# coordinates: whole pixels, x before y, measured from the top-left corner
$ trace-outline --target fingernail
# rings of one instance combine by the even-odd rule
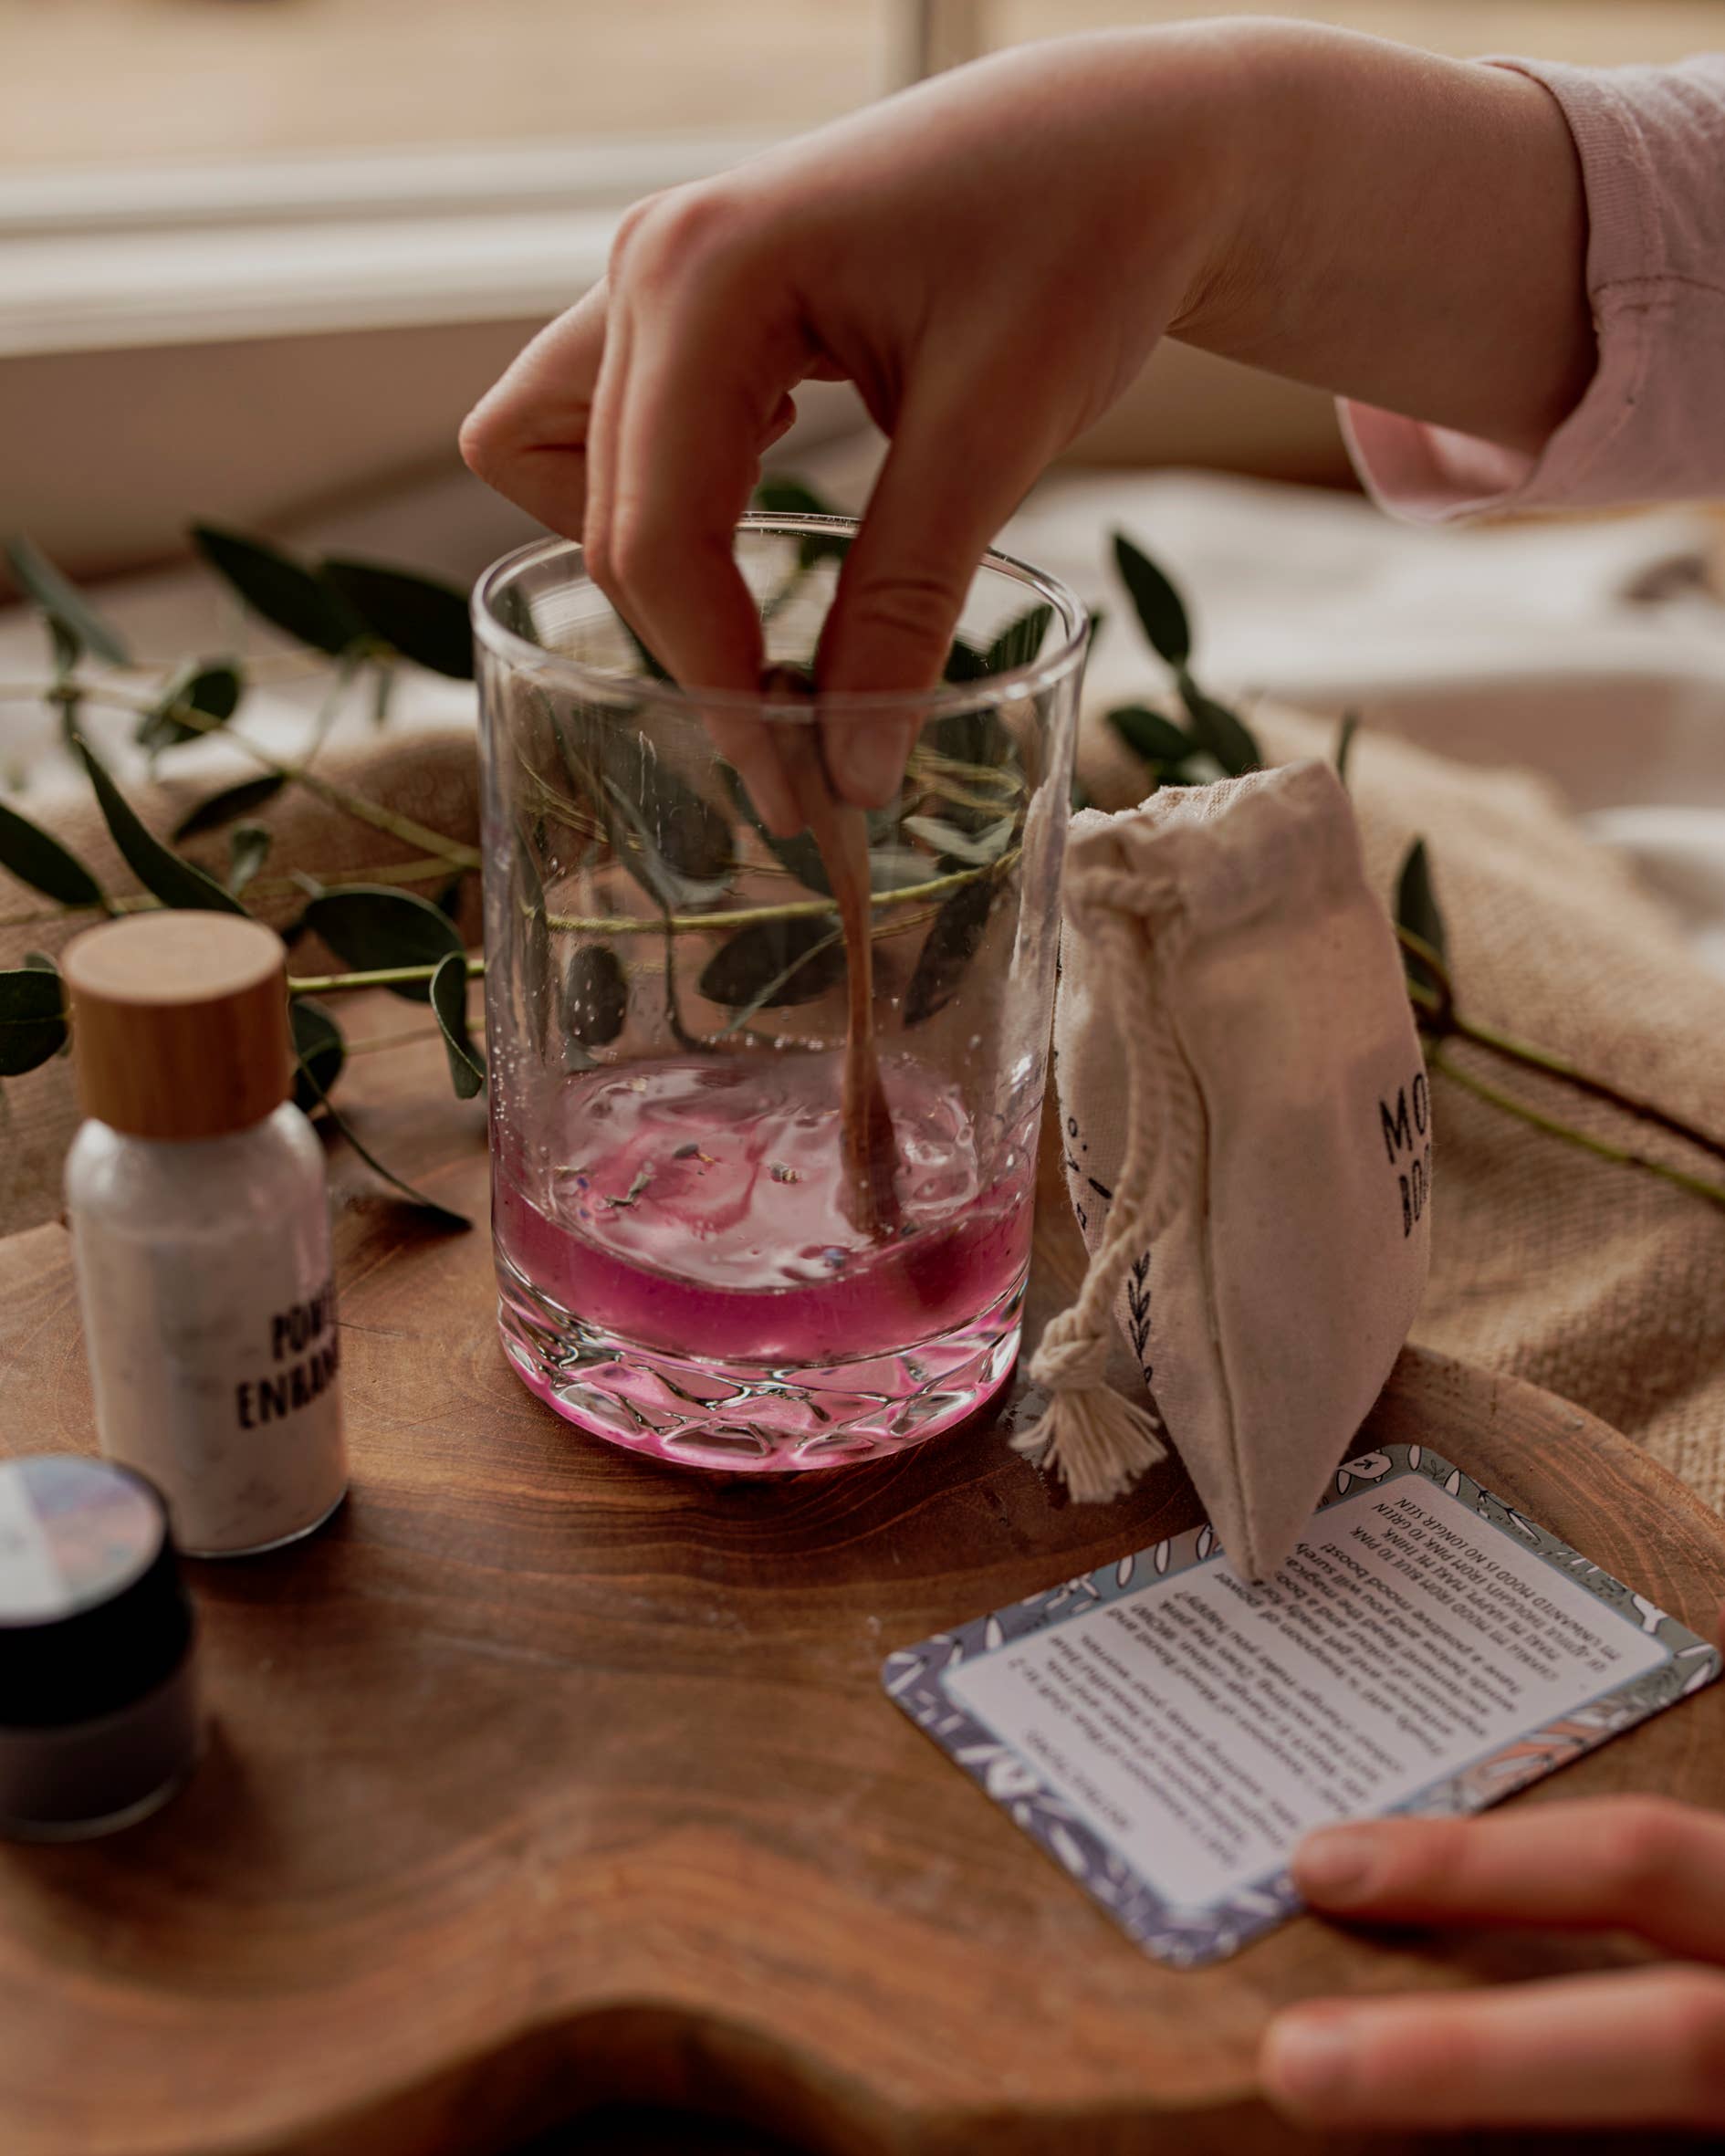
[[[881,807],[895,794],[901,776],[899,742],[896,728],[890,725],[873,725],[860,719],[835,726],[830,738],[834,776],[841,792],[854,804],[864,807]]]
[[[1266,2039],[1262,2066],[1264,2082],[1272,2097],[1289,2101],[1300,2109],[1322,2111],[1333,2109],[1345,2094],[1352,2073],[1354,2050],[1344,2017],[1326,2012],[1295,2010],[1281,2016],[1272,2025]]]
[[[1332,1906],[1361,1899],[1369,1884],[1374,1860],[1374,1838],[1369,1831],[1350,1826],[1320,1829],[1307,1836],[1297,1847],[1291,1866],[1295,1885],[1306,1899]]]

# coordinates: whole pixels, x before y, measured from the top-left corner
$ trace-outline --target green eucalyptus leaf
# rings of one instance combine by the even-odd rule
[[[374,727],[381,729],[387,724],[396,683],[397,670],[393,664],[379,663],[371,670],[371,720]]]
[[[608,945],[584,944],[572,954],[564,975],[562,1017],[566,1031],[589,1049],[609,1044],[621,1033],[627,1020],[629,994],[626,972],[616,954]]]
[[[346,600],[319,572],[267,543],[214,526],[195,524],[190,535],[202,556],[255,612],[298,642],[337,657],[366,640],[366,625]]]
[[[736,867],[731,824],[717,810],[653,754],[644,738],[639,738],[631,785],[608,773],[603,783],[611,803],[626,828],[616,847],[622,863],[664,911],[692,910],[710,903],[727,888]]]
[[[178,843],[214,831],[239,818],[251,815],[272,801],[287,784],[286,774],[270,773],[230,786],[210,796],[189,811],[173,828],[172,837]]]
[[[751,506],[760,513],[779,516],[837,516],[834,507],[800,481],[789,478],[768,478],[756,487]],[[800,546],[800,564],[805,570],[824,559],[842,560],[850,549],[852,535],[847,531],[803,534]]]
[[[62,986],[57,971],[27,964],[19,969],[0,971],[0,1077],[20,1075],[48,1061],[62,1047],[68,1037]]]
[[[254,823],[241,823],[233,828],[229,837],[229,870],[225,886],[234,896],[239,897],[263,867],[272,843],[272,833],[264,826]]]
[[[390,885],[355,885],[324,890],[308,903],[303,916],[304,924],[352,969],[366,972],[412,967],[434,968],[446,955],[465,955],[460,937],[449,918],[423,898]],[[423,1004],[430,1000],[429,979],[390,984],[392,993]]]
[[[1171,667],[1183,668],[1191,655],[1191,636],[1189,623],[1179,593],[1161,570],[1123,533],[1116,532],[1113,539],[1116,567],[1153,648]]]
[[[949,683],[963,685],[979,681],[989,672],[986,655],[960,637],[951,644],[943,672],[943,678]]]
[[[78,735],[74,741],[89,775],[107,826],[120,854],[147,890],[166,906],[183,909],[222,911],[243,915],[246,909],[216,881],[165,847],[148,832],[86,741]]]
[[[753,1009],[792,1006],[817,1000],[844,977],[845,960],[842,935],[830,917],[797,916],[752,924],[736,932],[712,955],[699,978],[699,992],[714,1002]]]
[[[983,658],[985,672],[990,675],[1008,672],[1030,664],[1039,654],[1053,616],[1053,608],[1043,602],[1031,607],[1008,625],[994,640]]]
[[[452,679],[471,680],[475,675],[472,636],[466,595],[443,581],[378,564],[333,558],[322,563],[321,576],[376,637],[415,663]]]
[[[137,744],[152,753],[196,738],[225,725],[239,706],[245,689],[244,677],[236,665],[225,661],[206,663],[193,660],[181,668],[163,691],[154,709],[141,717],[136,734]],[[197,717],[209,723],[203,725],[189,722]]]
[[[50,616],[47,620],[56,680],[61,683],[74,671],[83,654],[83,648],[75,632],[58,618]]]
[[[1017,828],[1017,818],[1009,816],[997,820],[973,834],[940,819],[920,815],[905,818],[904,829],[933,848],[943,859],[971,866],[989,866],[998,860],[1009,847]]]
[[[103,902],[100,886],[87,866],[55,837],[19,812],[0,802],[0,863],[25,884],[64,905],[77,907],[99,905]]]
[[[757,512],[771,515],[832,515],[837,513],[832,505],[819,495],[805,483],[791,477],[767,477],[753,490],[752,506]]]
[[[289,1017],[297,1062],[294,1084],[294,1100],[302,1112],[309,1114],[319,1104],[320,1093],[326,1095],[337,1081],[346,1060],[345,1041],[338,1022],[323,1005],[304,998],[295,998],[289,1003]]]
[[[1090,610],[1086,633],[1086,657],[1087,661],[1093,649],[1100,632],[1109,617],[1107,609],[1096,607]]]
[[[1010,733],[994,711],[986,707],[971,711],[953,713],[929,722],[921,738],[922,746],[961,765],[989,769],[1005,769],[1016,764],[1017,749]]]
[[[1206,696],[1182,667],[1176,675],[1180,696],[1198,747],[1214,758],[1228,776],[1239,776],[1262,768],[1262,754],[1256,738],[1233,711]]]
[[[1192,738],[1163,715],[1145,706],[1134,705],[1112,708],[1106,718],[1134,755],[1159,768],[1179,765],[1196,746]]]
[[[903,1019],[906,1028],[921,1023],[944,1008],[957,992],[964,974],[980,945],[993,905],[996,885],[992,877],[981,877],[959,888],[943,904],[930,927],[905,992]]]
[[[722,777],[741,814],[770,853],[804,887],[826,897],[832,894],[824,862],[812,834],[806,830],[786,838],[770,832],[754,805],[744,780],[731,766],[722,766]]]
[[[5,554],[12,575],[20,590],[47,619],[55,633],[57,665],[66,672],[84,649],[112,665],[129,665],[131,653],[120,636],[55,564],[25,535],[19,534],[6,543]]]
[[[452,952],[440,961],[431,982],[430,1000],[444,1037],[453,1089],[459,1099],[470,1099],[483,1090],[486,1075],[484,1060],[472,1041],[467,1020],[468,975],[467,961],[464,953]]]
[[[1424,838],[1415,840],[1406,856],[1398,876],[1396,914],[1396,925],[1422,939],[1441,959],[1448,960],[1447,929],[1434,887]],[[1441,994],[1442,985],[1429,966],[1413,951],[1403,950],[1404,963],[1409,981]]]
[[[1358,713],[1348,712],[1342,717],[1334,757],[1334,766],[1337,777],[1345,790],[1352,748],[1360,726]]]
[[[428,1198],[387,1168],[364,1145],[328,1097],[328,1092],[301,1056],[298,1068],[315,1104],[322,1108],[329,1120],[360,1157],[379,1176],[427,1217],[431,1223],[447,1231],[466,1231],[474,1225],[469,1218]]]

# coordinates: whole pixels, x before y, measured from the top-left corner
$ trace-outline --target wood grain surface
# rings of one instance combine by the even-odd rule
[[[1540,1974],[1636,1952],[1549,1938],[1356,1934],[1305,1918],[1216,1969],[1179,1974],[1150,1962],[883,1698],[877,1673],[885,1651],[1190,1524],[1197,1508],[1176,1468],[1108,1509],[1062,1508],[993,1428],[969,1429],[879,1466],[773,1480],[677,1473],[579,1438],[512,1378],[497,1345],[488,1238],[430,1236],[338,1153],[339,1247],[355,1491],[333,1526],[310,1544],[262,1560],[193,1567],[214,1733],[195,1782],[157,1818],[108,1842],[61,1850],[0,1847],[0,2151],[17,2156],[486,2156],[605,2106],[606,2134],[551,2134],[537,2151],[617,2149],[617,2105],[706,2112],[842,2156],[1257,2156],[1321,2145],[1273,2119],[1254,2096],[1253,2051],[1269,2013],[1292,1998]],[[1599,1422],[1532,1388],[1409,1354],[1364,1434],[1429,1442],[1697,1627],[1711,1629],[1725,1570],[1722,1524]],[[11,1450],[89,1448],[92,1435],[66,1237],[52,1226],[0,1244],[0,1442]],[[365,1137],[437,1197],[484,1215],[483,1121],[440,1093],[441,1050],[426,1041],[355,1061],[347,1096]],[[1618,1740],[1518,1803],[1636,1787],[1725,1802],[1725,1686]],[[1044,1311],[1076,1259],[1059,1188],[1044,1192],[1036,1286]],[[1348,2151],[1549,2146],[1477,2135],[1459,2141],[1354,2137]],[[1626,2151],[1661,2145],[1639,2134],[1563,2145]]]

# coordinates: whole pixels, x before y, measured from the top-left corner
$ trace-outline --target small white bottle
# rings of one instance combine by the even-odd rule
[[[66,1189],[101,1450],[148,1476],[164,1494],[180,1551],[193,1556],[240,1555],[268,1550],[313,1532],[340,1505],[347,1486],[327,1190],[322,1146],[290,1095],[285,947],[268,928],[236,915],[166,911],[110,923],[76,938],[62,956],[85,1121],[68,1155]]]

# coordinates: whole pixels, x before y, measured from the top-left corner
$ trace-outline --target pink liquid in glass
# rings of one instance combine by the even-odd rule
[[[900,1447],[962,1418],[1004,1379],[1017,1339],[1017,1307],[1028,1256],[1031,1156],[1019,1134],[982,1148],[958,1091],[907,1058],[887,1061],[883,1073],[897,1136],[902,1228],[890,1240],[871,1243],[846,1217],[840,1149],[839,1062],[835,1054],[789,1053],[629,1064],[571,1079],[553,1116],[536,1126],[546,1152],[528,1167],[498,1137],[494,1207],[507,1340],[521,1374],[561,1412],[602,1434],[672,1458],[758,1467],[814,1466]]]

